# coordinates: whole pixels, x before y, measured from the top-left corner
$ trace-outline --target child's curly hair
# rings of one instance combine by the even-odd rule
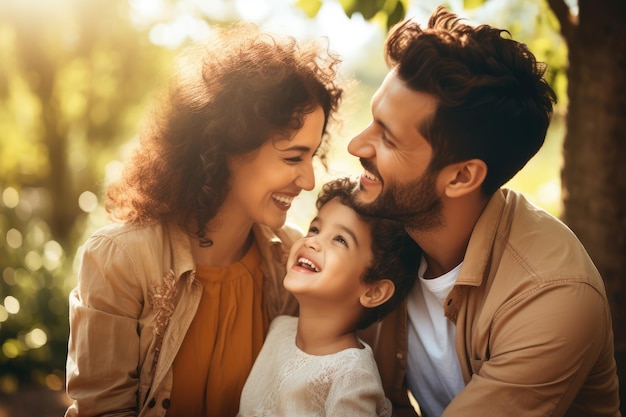
[[[400,304],[411,289],[417,278],[417,273],[421,256],[421,249],[408,234],[402,224],[396,221],[382,218],[362,215],[355,211],[359,218],[370,226],[372,238],[372,262],[366,270],[363,276],[364,282],[373,282],[383,279],[390,279],[395,285],[394,295],[386,302],[374,308],[366,308],[363,316],[357,325],[357,329],[364,329],[382,318]],[[358,185],[355,181],[347,177],[336,179],[324,184],[316,202],[316,207],[318,211],[332,199],[338,198],[343,205],[355,209],[353,192]]]

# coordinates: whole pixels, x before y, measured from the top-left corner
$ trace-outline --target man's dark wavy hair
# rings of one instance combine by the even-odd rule
[[[458,17],[441,6],[431,15],[426,28],[411,20],[402,22],[392,29],[385,43],[385,58],[387,63],[411,89],[433,95],[439,104],[430,119],[417,128],[433,148],[433,158],[428,169],[436,171],[452,163],[476,158],[485,162],[489,169],[481,191],[489,196],[516,174],[540,148],[543,144],[556,98],[555,93],[543,78],[546,66],[538,61],[525,45],[510,39],[507,31],[484,25],[473,27],[462,23]]]
[[[365,308],[364,314],[357,325],[357,329],[364,329],[381,319],[399,305],[409,292],[416,280],[421,257],[421,250],[408,234],[400,222],[382,218],[362,215],[357,212],[358,217],[370,226],[372,239],[372,262],[366,270],[362,278],[365,283],[373,282],[383,279],[390,279],[395,284],[395,290],[393,295],[388,301],[374,308]],[[358,186],[357,182],[346,177],[333,180],[324,184],[316,202],[318,211],[327,203],[334,198],[338,198],[342,204],[355,210],[353,189]]]
[[[321,105],[325,117],[322,143],[317,153],[324,163],[328,138],[327,125],[337,108],[344,91],[335,82],[339,59],[320,43],[298,43],[293,37],[265,34],[252,24],[239,24],[224,28],[213,28],[210,39],[187,48],[180,56],[169,88],[157,105],[140,137],[140,145],[126,166],[121,180],[108,186],[106,207],[114,219],[139,223],[157,220],[175,221],[191,234],[203,239],[206,224],[214,217],[226,197],[231,174],[228,163],[230,157],[256,151],[269,140],[289,138],[302,127],[306,116]]]

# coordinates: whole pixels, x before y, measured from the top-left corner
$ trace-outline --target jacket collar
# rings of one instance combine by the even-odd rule
[[[195,263],[191,249],[191,239],[189,234],[173,223],[169,223],[164,227],[170,238],[173,263],[173,272],[177,281],[187,275],[188,283],[192,283],[195,272]],[[270,228],[266,226],[258,224],[254,224],[252,230],[256,243],[257,241],[264,262],[271,260],[280,263],[286,263],[286,252],[283,247],[283,242],[279,236]]]
[[[485,276],[485,272],[488,267],[498,232],[498,229],[507,205],[507,200],[515,194],[506,189],[499,189],[492,196],[485,207],[476,224],[472,232],[465,255],[460,273],[455,285],[480,286]]]
[[[263,259],[267,261],[272,260],[273,262],[277,262],[281,264],[286,264],[287,260],[288,252],[284,247],[284,243],[274,230],[266,226],[258,224],[254,224],[252,229],[256,242],[260,243],[259,248]]]

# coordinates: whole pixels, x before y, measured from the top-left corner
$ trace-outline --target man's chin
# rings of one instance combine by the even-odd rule
[[[377,201],[377,196],[371,196],[366,193],[362,191],[356,191],[354,197],[354,207],[356,211],[363,215],[374,216],[380,216]]]
[[[370,191],[362,186],[359,186],[354,192],[354,199],[355,203],[359,206],[363,206],[364,207],[372,205],[376,200],[379,194],[379,193]]]

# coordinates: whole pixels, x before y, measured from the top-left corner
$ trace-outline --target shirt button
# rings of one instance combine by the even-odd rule
[[[162,406],[164,409],[168,409],[170,407],[171,403],[169,398],[167,398],[162,401]]]
[[[396,359],[403,360],[404,358],[404,354],[401,352],[397,352],[396,357],[398,358]]]
[[[156,402],[155,398],[152,398],[148,404],[149,409],[150,408],[153,408],[155,406]]]

